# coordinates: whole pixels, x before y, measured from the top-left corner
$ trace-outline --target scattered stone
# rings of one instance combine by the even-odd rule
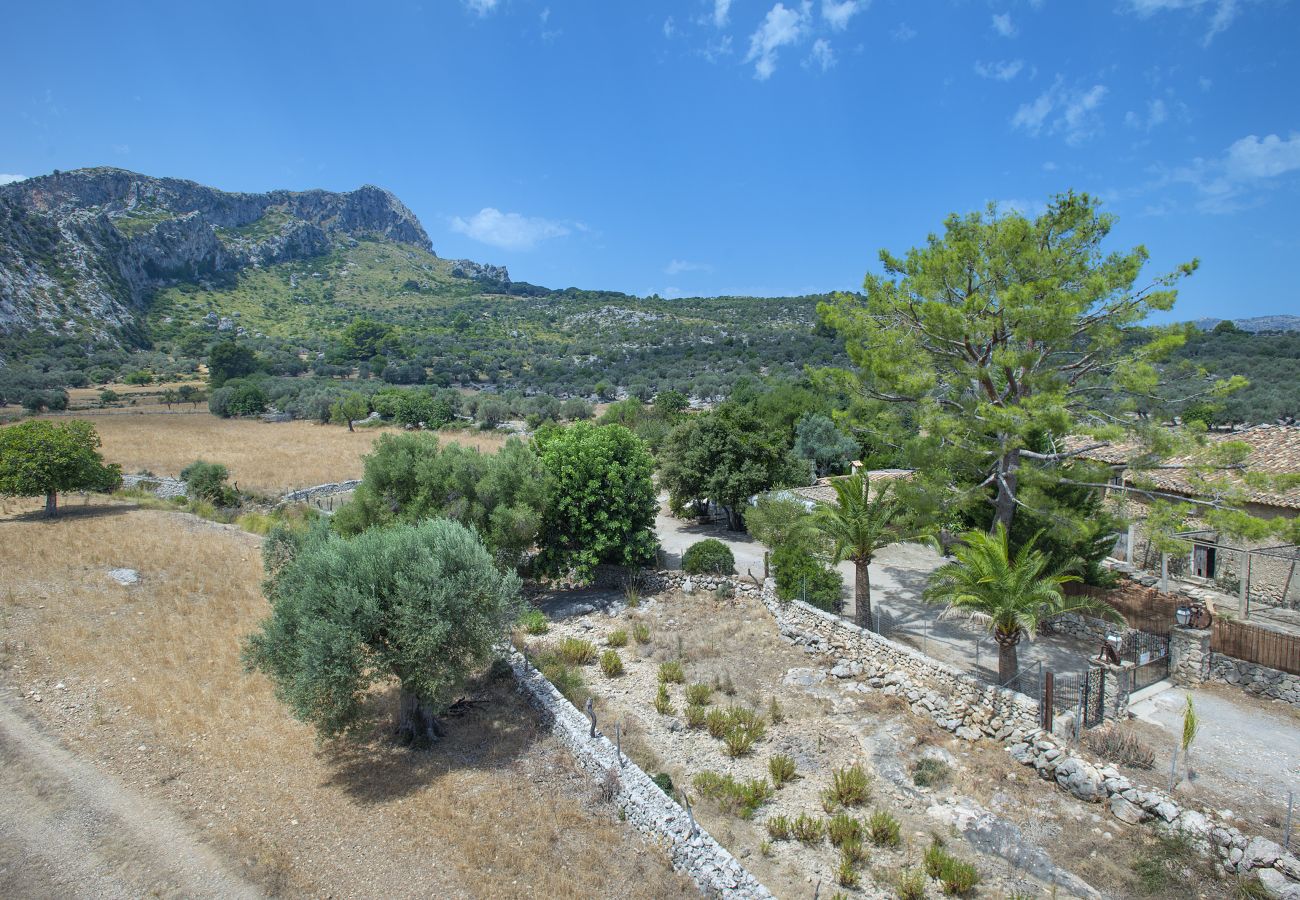
[[[110,578],[119,584],[125,586],[137,584],[141,578],[137,570],[129,568],[114,568],[108,573]]]

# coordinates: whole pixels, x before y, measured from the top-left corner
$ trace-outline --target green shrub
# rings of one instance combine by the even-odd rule
[[[608,677],[618,677],[625,673],[624,666],[620,657],[616,650],[611,649],[605,651],[600,657],[600,666],[603,673]]]
[[[673,796],[674,786],[671,776],[665,772],[656,773],[651,779],[667,796]]]
[[[917,761],[913,769],[913,781],[916,786],[925,787],[941,785],[949,779],[950,767],[940,759],[926,757]]]
[[[725,575],[733,573],[735,564],[734,557],[727,545],[717,539],[710,538],[691,544],[682,557],[683,570],[692,575],[712,574]]]
[[[687,704],[685,711],[685,717],[688,727],[695,729],[703,728],[706,723],[708,712],[707,708],[698,704]]]
[[[894,848],[901,846],[901,830],[899,821],[889,813],[883,810],[878,810],[869,817],[867,824],[867,830],[871,841],[874,845],[883,847]]]
[[[855,834],[844,839],[839,846],[842,859],[852,866],[859,866],[867,860],[867,851],[861,836]]]
[[[922,867],[927,875],[941,882],[945,894],[961,897],[971,896],[979,880],[978,872],[973,865],[954,857],[944,849],[941,842],[936,838],[925,852],[922,862]]]
[[[640,644],[648,644],[651,639],[651,632],[649,626],[642,622],[638,622],[633,625],[633,638]]]
[[[842,608],[842,576],[834,569],[829,567],[804,547],[793,544],[789,544],[776,548],[771,557],[778,598],[785,601],[799,599],[828,612],[839,613]]]
[[[826,826],[829,839],[832,845],[838,848],[846,841],[856,840],[860,842],[863,831],[862,824],[857,818],[841,811],[828,820]]]
[[[659,683],[658,690],[654,703],[655,710],[661,715],[674,715],[675,709],[665,684]]]
[[[558,655],[567,663],[571,665],[582,665],[589,664],[595,661],[597,657],[596,647],[589,640],[571,637],[564,637],[557,648]]]
[[[219,463],[210,463],[199,459],[181,471],[181,479],[186,483],[188,496],[194,500],[206,501],[216,506],[229,507],[238,504],[238,495],[226,482],[229,476],[228,468]]]
[[[544,613],[536,609],[529,609],[519,618],[519,625],[528,635],[541,635],[550,631],[550,622]]]
[[[792,835],[792,825],[789,819],[784,815],[777,815],[769,818],[766,824],[769,835],[776,840],[789,840]]]
[[[774,785],[779,789],[796,777],[796,762],[790,755],[778,754],[770,758],[768,766]]]
[[[671,683],[680,684],[685,682],[685,675],[682,663],[678,660],[673,660],[661,664],[659,668],[658,675],[659,681],[664,684]]]
[[[615,648],[625,647],[628,643],[628,635],[626,629],[617,629],[610,632],[606,639],[608,646]]]
[[[725,734],[723,740],[728,755],[733,758],[744,756],[750,753],[755,742],[755,737],[750,731],[734,725]]]
[[[767,714],[769,721],[774,725],[778,725],[782,723],[785,718],[783,709],[774,694],[770,697]]]
[[[914,869],[908,869],[901,873],[896,883],[896,889],[899,900],[925,900],[927,880],[924,872]]]
[[[854,807],[862,805],[869,801],[871,796],[871,780],[859,764],[856,763],[848,767],[833,771],[832,786],[824,793],[824,801],[830,806]]]
[[[693,683],[688,685],[685,692],[685,696],[688,703],[703,706],[707,706],[711,700],[712,688],[707,683]]]
[[[791,832],[794,837],[801,842],[808,845],[814,845],[821,842],[824,832],[824,825],[822,820],[801,812],[791,823]]]
[[[772,797],[774,792],[767,780],[761,778],[738,781],[729,775],[723,775],[710,771],[705,771],[697,774],[693,780],[693,786],[700,795],[717,803],[724,811],[744,819],[751,818],[756,809]]]
[[[716,708],[708,712],[705,723],[710,736],[720,740],[724,737],[731,725],[731,721],[729,716],[725,710]]]
[[[540,655],[533,660],[534,664],[561,694],[573,704],[579,707],[583,706],[590,695],[586,688],[585,682],[579,670],[565,662],[552,652]]]
[[[838,884],[844,887],[851,888],[858,888],[860,881],[860,877],[853,863],[846,857],[842,857],[840,862],[836,870],[836,879]]]

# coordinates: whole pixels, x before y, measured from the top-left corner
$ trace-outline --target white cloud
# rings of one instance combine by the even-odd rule
[[[1015,78],[1023,68],[1024,64],[1022,60],[1001,61],[988,63],[977,61],[974,67],[975,72],[981,77],[1001,81],[1009,81]]]
[[[0,173],[0,185],[2,185],[24,180],[29,176],[18,174]]]
[[[1102,124],[1097,111],[1108,93],[1108,88],[1099,84],[1086,89],[1066,89],[1059,76],[1055,83],[1031,102],[1021,105],[1010,121],[1014,128],[1022,129],[1034,137],[1043,133],[1063,135],[1067,143],[1074,145],[1081,143],[1102,130]]]
[[[1042,165],[1042,169],[1045,171],[1056,171],[1058,168],[1058,164],[1053,161],[1045,161]]]
[[[727,24],[729,17],[729,11],[731,6],[732,0],[715,0],[712,19],[715,27],[722,28]]]
[[[804,64],[808,66],[818,66],[824,73],[836,64],[836,56],[828,40],[822,38],[815,41],[811,48],[810,55]]]
[[[1142,114],[1134,111],[1127,112],[1125,116],[1125,123],[1130,127],[1149,131],[1162,124],[1168,119],[1168,108],[1162,99],[1158,98],[1148,102],[1146,114]]]
[[[1015,213],[1030,218],[1035,218],[1046,212],[1047,207],[1045,202],[1038,200],[1030,200],[1014,198],[995,201],[999,211]]]
[[[485,16],[495,10],[499,4],[501,0],[463,0],[464,5],[470,10],[480,16]]]
[[[1255,135],[1250,135],[1235,142],[1228,148],[1226,162],[1229,177],[1242,180],[1273,177],[1300,169],[1300,133],[1292,133],[1289,139],[1283,139],[1273,133],[1261,139]]]
[[[1162,12],[1186,10],[1198,12],[1208,9],[1213,9],[1207,31],[1202,40],[1203,46],[1208,46],[1216,36],[1226,30],[1238,16],[1241,10],[1240,0],[1127,0],[1126,5],[1129,11],[1143,18],[1148,18]]]
[[[473,239],[493,246],[511,250],[530,250],[542,241],[565,236],[571,233],[570,227],[563,223],[538,217],[529,217],[513,212],[503,213],[493,207],[483,209],[468,219],[453,217],[450,223],[452,230],[466,235]]]
[[[996,33],[1005,38],[1012,38],[1018,35],[1018,29],[1014,24],[1009,13],[1002,13],[992,15],[992,27]]]
[[[1169,183],[1190,184],[1200,196],[1196,204],[1198,210],[1213,214],[1230,213],[1263,202],[1266,196],[1265,190],[1274,179],[1300,171],[1300,132],[1294,132],[1286,139],[1274,134],[1265,136],[1249,135],[1233,142],[1219,159],[1197,158],[1187,165],[1165,172],[1161,181],[1156,187]]]
[[[917,36],[917,31],[904,22],[899,24],[896,28],[891,31],[891,38],[897,42],[907,42]]]
[[[666,38],[672,39],[677,33],[673,17],[669,16],[663,23],[663,33]]]
[[[804,0],[798,8],[788,8],[781,2],[776,3],[768,12],[759,28],[750,37],[750,48],[744,62],[755,62],[755,79],[766,80],[774,73],[778,49],[801,41],[807,30],[811,14],[811,0]]]
[[[674,275],[691,272],[708,272],[712,271],[713,267],[706,263],[700,263],[677,259],[672,259],[664,269],[665,274]]]
[[[844,30],[853,16],[865,10],[869,4],[869,0],[822,0],[821,13],[822,17],[830,26],[834,30]]]

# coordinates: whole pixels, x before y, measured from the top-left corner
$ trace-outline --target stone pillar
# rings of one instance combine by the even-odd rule
[[[1169,659],[1170,677],[1175,683],[1196,685],[1208,680],[1210,676],[1211,653],[1210,649],[1211,633],[1210,629],[1196,629],[1175,624],[1170,631]]]
[[[1101,659],[1093,659],[1093,663],[1099,665],[1105,670],[1104,693],[1103,699],[1104,707],[1104,718],[1127,719],[1128,711],[1128,699],[1131,692],[1132,678],[1129,670],[1133,668],[1132,663],[1113,664]]]

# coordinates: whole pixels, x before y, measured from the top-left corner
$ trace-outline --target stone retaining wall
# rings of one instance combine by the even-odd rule
[[[1218,653],[1210,653],[1209,658],[1209,671],[1212,678],[1237,686],[1251,693],[1281,701],[1300,708],[1300,676],[1241,660]]]
[[[744,900],[768,900],[774,896],[702,828],[694,827],[686,811],[660,789],[645,772],[625,757],[619,758],[616,746],[601,733],[592,739],[589,719],[556,690],[518,651],[511,650],[508,660],[522,692],[548,722],[552,732],[572,753],[577,765],[612,795],[611,800],[624,814],[628,822],[665,848],[675,869],[689,875],[706,895]]]
[[[280,503],[287,503],[308,502],[316,498],[354,490],[361,482],[357,480],[324,484],[288,492],[280,497]]]
[[[162,499],[168,499],[187,496],[187,486],[185,482],[178,479],[145,474],[123,474],[122,479],[122,489],[137,489],[149,492]]]

